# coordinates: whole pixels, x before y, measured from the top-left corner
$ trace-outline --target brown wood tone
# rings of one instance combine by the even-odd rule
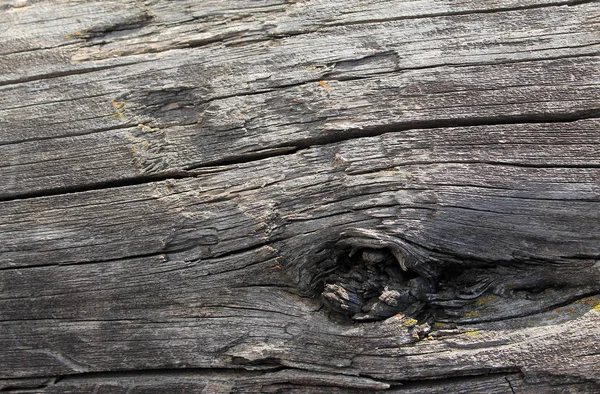
[[[283,393],[600,393],[600,3],[595,1],[523,0],[391,0],[79,1],[13,0],[0,2],[0,391],[15,393]]]

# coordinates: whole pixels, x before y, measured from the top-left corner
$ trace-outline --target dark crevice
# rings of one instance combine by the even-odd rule
[[[252,288],[259,289],[278,289],[284,291],[294,290],[297,288],[292,285],[286,286],[288,285],[274,284],[268,284],[263,284],[248,285],[234,286],[229,286],[229,288],[234,289],[248,289]],[[298,317],[298,315],[289,314],[278,311],[265,309],[262,311],[271,313],[282,314],[294,317]],[[238,307],[224,306],[220,307],[224,309],[228,308],[235,309],[242,309]],[[245,310],[249,308],[244,308]]]
[[[424,165],[436,165],[440,164],[457,165],[483,165],[498,166],[520,168],[553,169],[563,168],[590,169],[600,168],[600,164],[546,164],[524,163],[505,162],[499,161],[471,160],[436,160],[416,161],[406,161],[400,164],[396,164],[392,168],[396,169],[404,167],[408,167]],[[377,168],[375,169],[347,171],[347,175],[357,175],[370,174],[385,170],[385,168]],[[487,188],[484,186],[441,184],[430,184],[433,186],[441,186],[460,187],[465,186]],[[489,189],[514,190],[516,189],[504,188],[486,187]],[[578,201],[577,199],[572,200],[568,199],[553,199],[558,201]],[[413,190],[419,190],[422,188],[409,188]],[[583,199],[578,200],[586,202],[589,200]],[[597,201],[595,198],[590,201]],[[528,198],[531,199],[539,199],[537,198]],[[527,197],[522,198],[527,200]],[[553,200],[551,199],[544,199],[547,200]],[[542,197],[540,200],[544,200]]]
[[[117,180],[98,182],[82,185],[60,187],[25,193],[14,196],[0,197],[0,202],[3,202],[55,196],[59,195],[89,192],[113,188],[127,187],[145,184],[172,179],[182,179],[192,177],[195,175],[184,171],[175,171],[154,175],[148,175],[132,178],[126,178]]]
[[[49,379],[45,383],[33,387],[29,386],[28,389],[45,388],[56,384],[59,382],[74,381],[97,380],[103,379],[107,380],[114,379],[114,380],[132,378],[155,378],[159,377],[168,378],[184,378],[187,376],[194,378],[205,374],[210,375],[215,374],[234,375],[239,377],[252,376],[259,376],[268,373],[268,371],[260,371],[250,370],[234,365],[230,368],[174,368],[144,369],[128,371],[88,372],[81,373],[60,375],[51,377],[45,376],[30,376],[26,378],[21,378],[17,380]],[[9,386],[1,390],[0,392],[21,391],[23,384],[16,386]],[[286,367],[281,367],[281,369],[289,369]]]
[[[261,243],[255,244],[242,248],[220,254],[215,253],[212,257],[216,259],[222,259],[227,258],[232,256],[249,252],[253,252],[267,246],[269,246],[269,242],[263,242]]]
[[[489,194],[488,197],[496,197],[502,199],[529,200],[534,201],[552,201],[566,203],[595,203],[599,202],[598,198],[572,198],[571,196],[567,196],[564,198],[556,198],[535,196],[535,197],[500,194]],[[518,189],[505,188],[499,187],[493,187],[484,185],[462,184],[440,183],[431,183],[430,186],[453,188],[470,188],[492,190],[518,191]],[[579,257],[582,259],[587,259],[596,258],[598,257]],[[444,162],[444,164],[456,164],[458,163]],[[456,208],[470,209],[467,207],[457,207]],[[563,168],[563,166],[551,167],[554,168]],[[480,164],[489,164],[483,162]],[[465,164],[461,162],[457,164]],[[437,164],[436,162],[431,164]],[[467,164],[473,164],[472,162]],[[520,190],[526,190],[525,188]]]
[[[468,164],[483,164],[500,166],[522,168],[564,168],[587,169],[600,168],[600,164],[547,164],[525,163],[517,163],[497,161],[458,161],[456,162],[444,162],[446,163],[459,164],[463,163]]]
[[[25,269],[33,269],[60,266],[81,265],[90,264],[107,263],[116,262],[140,258],[144,258],[155,257],[172,253],[177,253],[183,251],[183,249],[176,249],[172,250],[154,252],[143,254],[137,254],[131,255],[110,259],[105,259],[82,261],[56,263],[42,264],[32,265],[18,266],[0,267],[0,271],[18,270]]]
[[[284,311],[257,308],[238,306],[240,305],[235,306],[230,304],[222,305],[217,304],[216,307],[224,310],[228,309],[249,311],[258,312],[267,320],[265,315],[269,313],[277,315],[281,315],[289,317],[298,318],[302,316],[301,314],[293,314],[284,312]],[[284,287],[275,285],[269,286],[261,285],[263,286],[244,286],[236,287],[228,286],[228,288],[233,289],[240,289],[254,287],[268,288],[273,288],[284,289]]]
[[[117,64],[102,66],[88,68],[74,69],[62,71],[58,71],[46,74],[40,74],[13,80],[0,81],[0,87],[5,86],[29,82],[63,77],[90,73],[98,71],[113,69],[147,62],[156,61],[154,60],[140,60]]]
[[[60,380],[60,376],[56,377],[50,377],[16,378],[0,379],[0,392],[4,393],[5,392],[9,393],[11,392],[26,393],[30,392],[38,394],[40,389],[44,389],[55,384]],[[44,380],[40,382],[41,378]]]
[[[28,104],[12,107],[6,107],[2,108],[2,111],[8,111],[21,110],[25,108],[29,108],[39,106],[60,104],[61,103],[65,103],[72,102],[84,99],[89,99],[106,96],[109,96],[110,93],[104,92],[97,94],[93,94],[80,97],[71,97],[55,100],[44,101],[43,103],[34,103]]]
[[[223,159],[208,161],[198,165],[185,166],[184,171],[190,171],[208,168],[212,167],[225,166],[246,164],[255,161],[282,156],[294,155],[301,148],[297,146],[293,146],[286,144],[287,145],[278,146],[260,151],[247,154],[242,154],[228,157]]]
[[[86,39],[99,37],[103,37],[112,32],[119,32],[133,30],[138,30],[150,24],[155,17],[148,12],[144,12],[131,17],[107,26],[93,27],[87,30],[80,38]]]
[[[424,389],[438,386],[442,386],[454,385],[460,383],[475,383],[482,380],[505,379],[509,377],[522,379],[523,374],[519,368],[500,368],[492,370],[486,369],[482,369],[478,371],[469,371],[469,373],[461,376],[455,376],[440,378],[394,381],[387,381],[390,385],[390,389],[404,389],[408,390],[413,389]]]
[[[13,140],[9,142],[0,142],[0,146],[9,145],[14,145],[22,143],[35,142],[45,141],[50,140],[57,140],[57,139],[78,137],[88,135],[99,133],[107,132],[132,128],[137,127],[132,124],[121,124],[123,125],[118,125],[99,129],[95,129],[88,131],[77,133],[71,133],[66,136],[50,136],[30,138],[18,140]]]
[[[167,48],[145,48],[142,54],[154,54],[163,53],[175,50],[188,49],[192,49],[206,47],[210,45],[224,42],[243,33],[244,32],[228,32],[214,37],[184,41],[180,43],[173,43]],[[97,46],[105,43],[103,42],[99,42],[95,43],[93,41],[89,47]],[[119,57],[123,58],[128,57],[133,55],[125,55]],[[267,40],[260,40],[261,42]]]
[[[158,321],[145,318],[117,318],[95,319],[76,319],[55,317],[51,318],[47,318],[31,317],[33,318],[9,319],[2,319],[0,322],[5,323],[30,322],[34,321],[37,322],[54,322],[85,323],[94,322],[98,323],[111,322],[135,322],[155,324],[172,324],[172,322],[178,319],[187,319],[184,317],[176,317],[172,320]],[[197,317],[189,317],[188,319],[197,319]],[[8,298],[8,300],[13,300],[18,298]],[[30,297],[22,297],[26,299]]]
[[[501,7],[486,9],[466,10],[462,11],[433,13],[424,15],[420,15],[383,19],[366,20],[362,21],[343,23],[326,25],[329,26],[347,26],[355,24],[363,24],[374,23],[391,22],[401,20],[419,19],[454,16],[460,16],[478,14],[490,14],[529,10],[566,6],[573,6],[596,2],[597,0],[570,0],[565,1],[546,4],[538,4],[509,7]]]
[[[512,394],[516,394],[513,387],[511,382],[508,377],[509,376],[505,376],[504,378],[508,385],[512,393]]]
[[[576,295],[565,300],[527,313],[517,313],[513,315],[494,318],[478,318],[463,322],[458,322],[453,319],[451,320],[445,320],[441,319],[440,322],[446,323],[450,322],[458,326],[465,325],[469,326],[475,324],[499,322],[505,322],[510,320],[533,316],[551,311],[557,308],[565,307],[572,304],[577,301],[590,297],[596,297],[600,295],[597,290]]]
[[[414,71],[432,69],[445,67],[454,68],[463,68],[483,66],[492,66],[525,63],[543,62],[566,59],[572,59],[590,57],[595,57],[600,53],[600,49],[599,51],[591,53],[573,54],[535,58],[512,59],[483,62],[448,63],[442,63],[416,67],[408,67],[402,68],[392,71],[386,71],[372,75],[377,76],[383,74],[387,74],[405,71]],[[547,48],[541,49],[538,51],[564,50],[567,49],[591,47],[600,45],[600,42],[592,44],[588,44],[554,48]],[[364,79],[368,77],[360,77],[356,78],[347,78],[348,80],[355,79]],[[531,53],[533,51],[528,49],[527,53]],[[345,80],[342,76],[339,80]]]
[[[68,42],[66,43],[53,45],[53,46],[42,47],[30,48],[23,49],[0,53],[0,56],[7,56],[26,53],[51,50],[59,48],[73,46],[73,42]]]
[[[544,4],[539,4],[510,7],[501,7],[486,9],[465,10],[452,12],[444,12],[415,15],[410,15],[386,18],[363,19],[358,21],[326,23],[317,28],[310,29],[310,28],[300,31],[291,31],[280,34],[270,34],[269,38],[281,39],[319,32],[326,28],[344,27],[360,25],[375,24],[390,22],[446,17],[485,14],[490,14],[529,10],[540,9],[564,6],[574,6],[597,2],[597,0],[573,0]]]

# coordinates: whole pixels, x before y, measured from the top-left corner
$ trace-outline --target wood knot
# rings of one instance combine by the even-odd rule
[[[399,237],[375,230],[351,229],[340,234],[339,240],[330,248],[328,256],[316,267],[317,273],[310,282],[313,293],[319,296],[333,318],[354,321],[378,321],[400,314],[422,322],[438,322],[458,324],[500,320],[542,313],[598,291],[598,277],[590,270],[582,271],[581,275],[572,275],[573,271],[555,269],[549,270],[546,262],[519,261],[501,262],[478,261],[426,248]]]
[[[426,295],[436,291],[436,282],[431,270],[421,266],[418,258],[410,248],[403,245],[403,241],[369,230],[356,229],[341,234],[341,240],[337,243],[336,252],[331,263],[333,267],[319,278],[320,295],[324,303],[330,310],[356,321],[371,321],[382,320],[400,313],[409,316],[417,316],[426,304]]]

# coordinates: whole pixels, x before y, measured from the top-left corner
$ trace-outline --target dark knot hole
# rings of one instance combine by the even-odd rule
[[[414,317],[418,315],[426,304],[426,295],[436,291],[436,286],[432,281],[410,270],[404,271],[396,258],[388,248],[377,249],[373,248],[348,248],[339,250],[327,266],[331,267],[317,278],[316,289],[326,307],[333,312],[356,321],[373,321],[382,320],[398,314]]]

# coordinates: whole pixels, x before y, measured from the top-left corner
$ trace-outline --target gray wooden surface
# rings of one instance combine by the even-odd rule
[[[12,1],[0,5],[0,390],[19,393],[357,392],[424,393],[600,393],[600,3],[593,1],[505,0],[207,1]],[[350,248],[395,254],[397,285],[423,280],[436,286],[424,295],[412,289],[411,308],[367,319],[345,312],[352,297],[340,291],[327,295],[327,284],[343,285],[347,294],[370,282],[356,273],[374,272],[362,257],[347,267]],[[375,306],[362,299],[363,311]]]

